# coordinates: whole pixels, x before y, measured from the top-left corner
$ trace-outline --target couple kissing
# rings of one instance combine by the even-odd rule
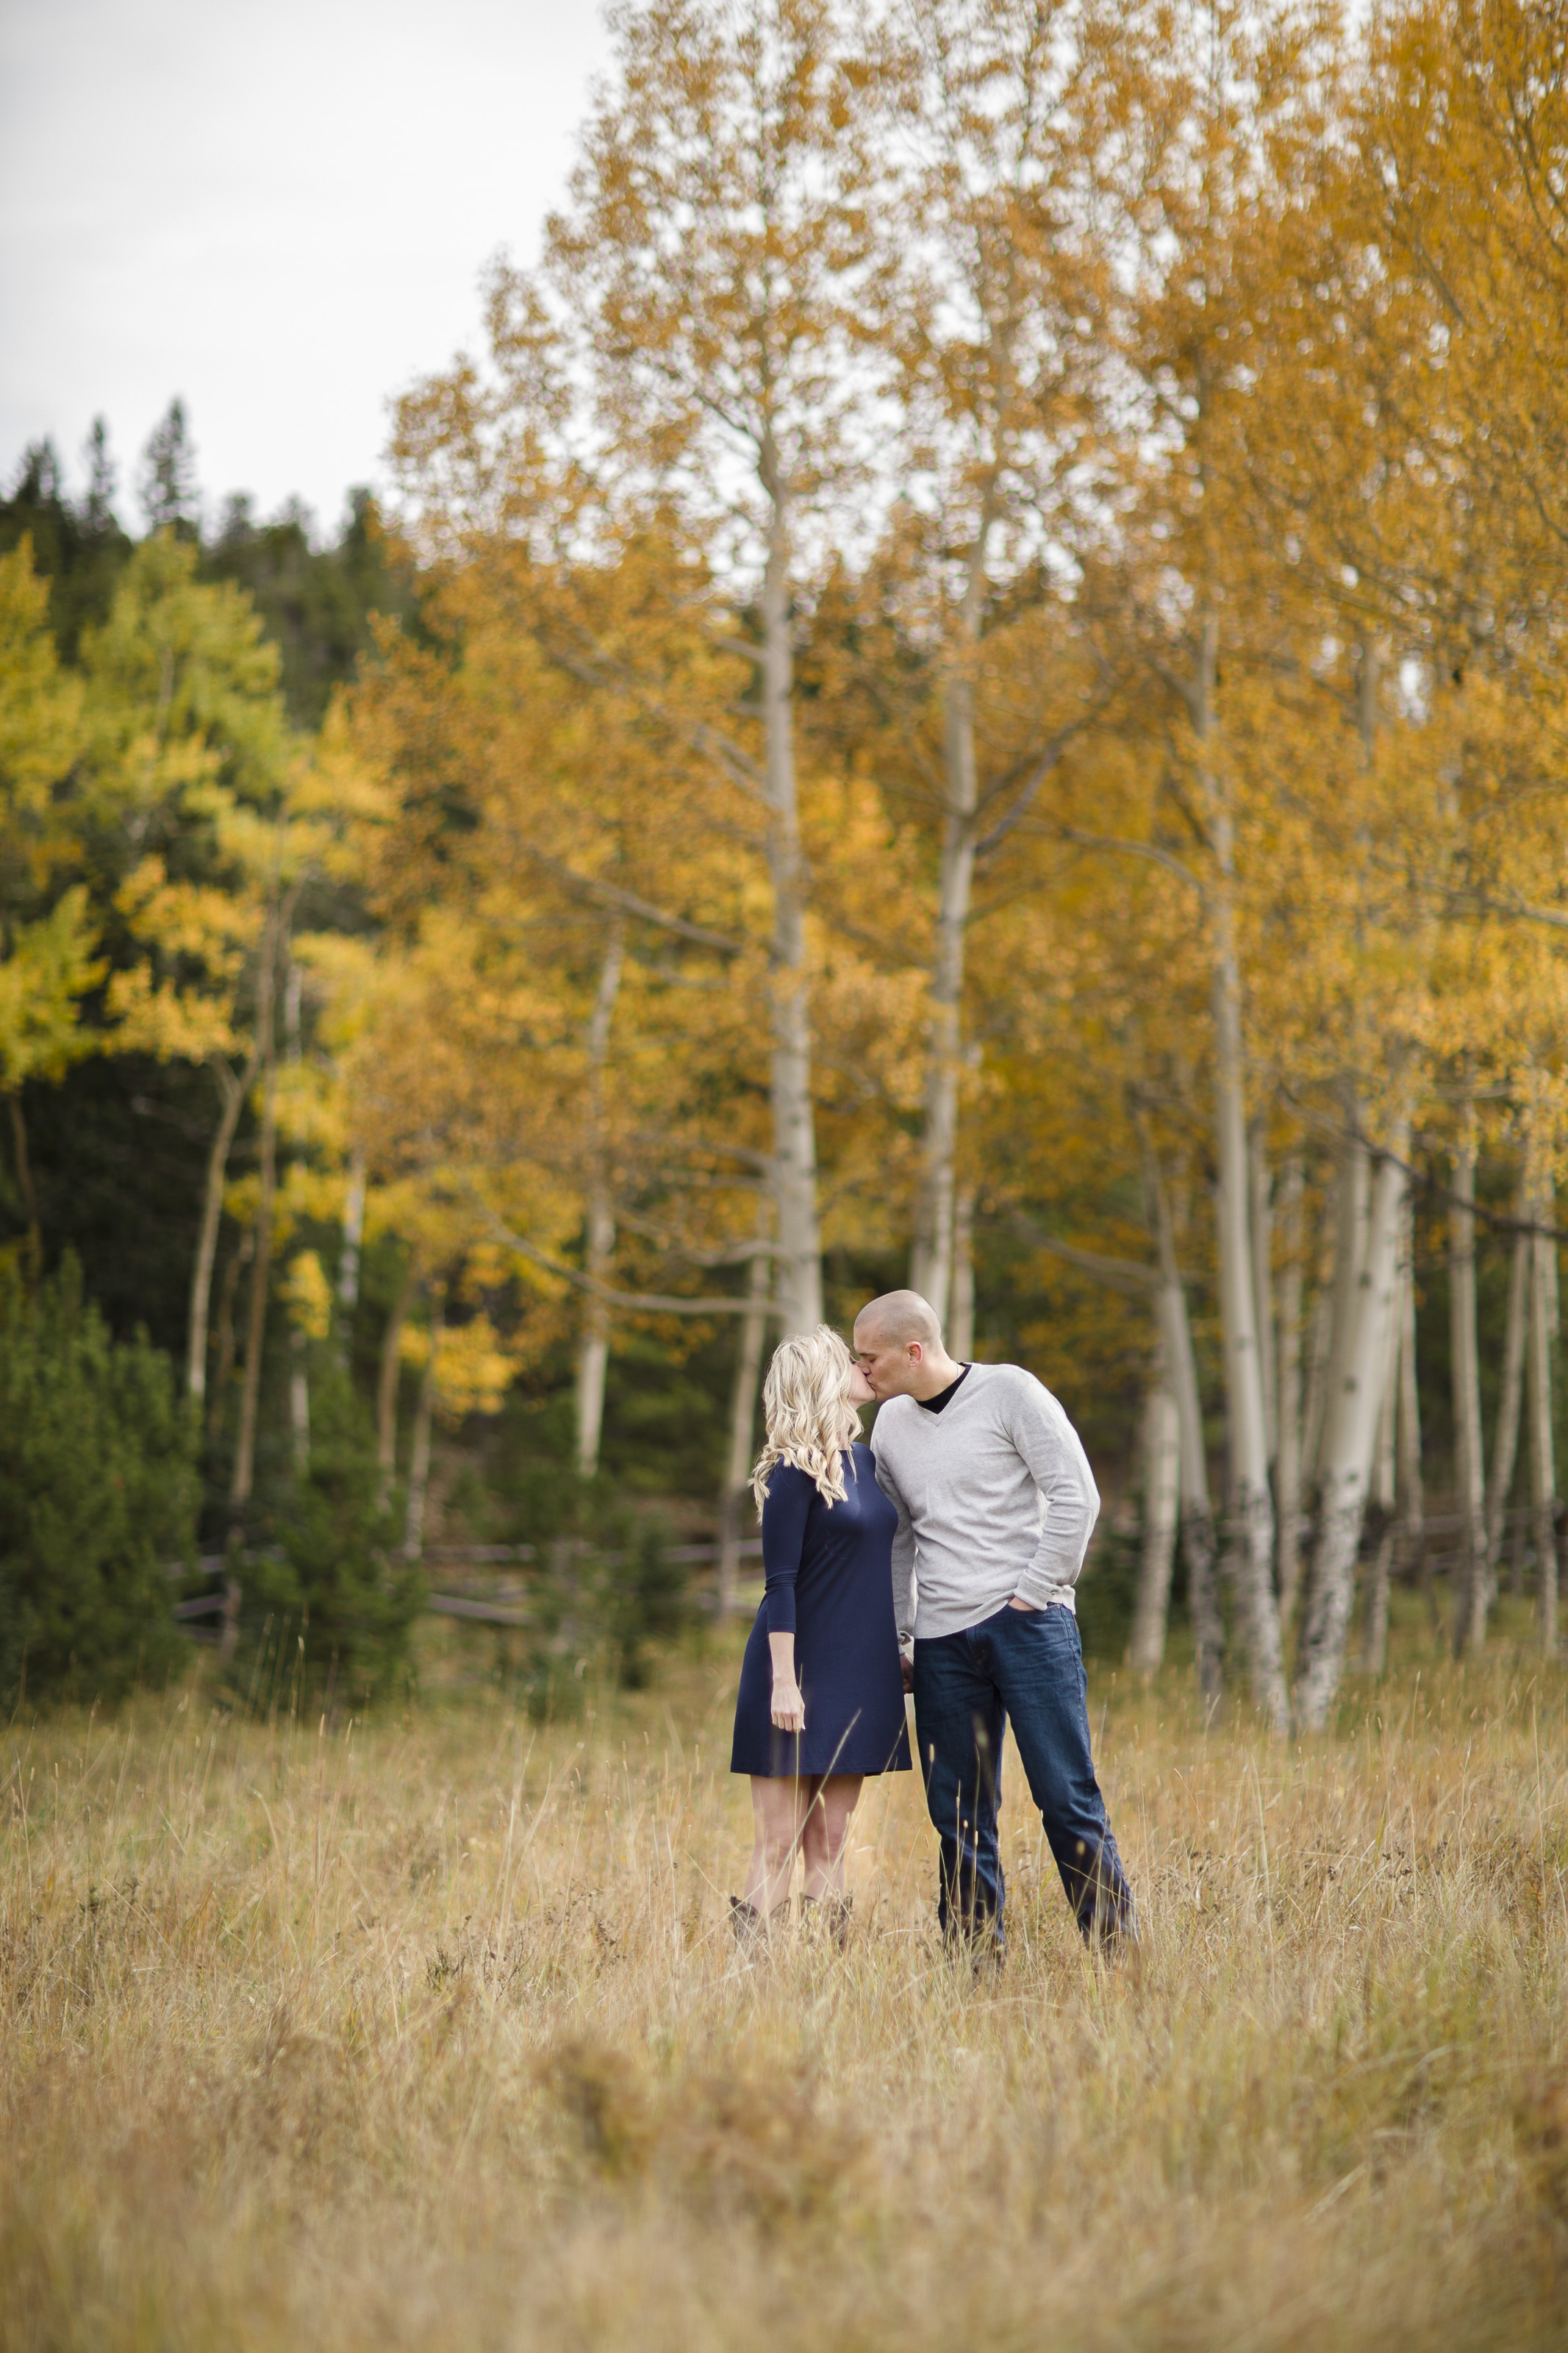
[[[917,1747],[939,1849],[938,1914],[943,1936],[1002,1956],[1005,1891],[997,1838],[1002,1746],[1008,1723],[1078,1926],[1091,1945],[1137,1941],[1134,1906],[1095,1774],[1074,1592],[1100,1502],[1084,1450],[1059,1401],[1020,1366],[954,1362],[929,1303],[908,1289],[874,1299],[855,1320],[853,1353],[826,1324],[777,1347],[763,1388],[766,1439],[751,1482],[761,1517],[766,1590],[743,1654],[731,1769],[750,1776],[756,1835],[742,1897],[730,1899],[737,1938],[752,1943],[788,1900],[797,1851],[805,1862],[804,1899],[843,1943],[850,1926],[843,1869],[849,1825],[866,1776],[910,1769],[904,1694],[913,1692]],[[860,1440],[859,1407],[879,1406],[871,1447]]]

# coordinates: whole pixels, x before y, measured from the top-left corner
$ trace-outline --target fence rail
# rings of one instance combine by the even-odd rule
[[[198,1644],[218,1645],[236,1623],[241,1594],[236,1570],[255,1560],[278,1556],[256,1550],[202,1555],[193,1567],[215,1583],[214,1589],[174,1603],[173,1614]],[[527,1604],[525,1580],[508,1580],[481,1594],[427,1591],[422,1607],[426,1615],[524,1629],[534,1623],[535,1612]],[[549,1546],[427,1546],[418,1556],[426,1570],[481,1570],[548,1565],[556,1548]],[[723,1549],[717,1541],[664,1546],[663,1558],[685,1567],[717,1566]],[[624,1548],[603,1550],[572,1542],[563,1548],[563,1558],[618,1567],[633,1556]],[[742,1539],[735,1550],[743,1564],[761,1561],[761,1537]],[[718,1594],[704,1588],[694,1597],[700,1609],[716,1611]],[[172,1580],[190,1574],[190,1564],[174,1563],[167,1569]]]
[[[432,1545],[418,1556],[426,1571],[462,1572],[537,1567],[556,1558],[596,1561],[614,1567],[631,1556],[625,1548],[604,1551],[571,1541],[563,1548],[528,1545]],[[218,1644],[235,1623],[241,1594],[234,1567],[273,1554],[250,1552],[203,1555],[195,1566],[216,1583],[215,1589],[175,1603],[173,1613],[197,1643]],[[507,1579],[479,1592],[428,1591],[423,1605],[427,1615],[526,1630],[536,1617],[527,1599],[527,1579]],[[1461,1559],[1460,1549],[1442,1547],[1440,1540],[1459,1535],[1466,1522],[1458,1511],[1427,1512],[1415,1533],[1394,1520],[1404,1575],[1433,1577],[1451,1574]],[[718,1565],[722,1546],[710,1540],[664,1547],[665,1559],[691,1568]],[[1504,1514],[1504,1535],[1532,1538],[1536,1515],[1531,1506],[1520,1506]],[[748,1564],[761,1561],[761,1537],[751,1537],[737,1545],[738,1559]],[[707,1613],[717,1610],[717,1592],[703,1587],[693,1598]],[[1526,1542],[1520,1556],[1521,1567],[1533,1565],[1533,1544]],[[1559,1504],[1555,1519],[1560,1532],[1568,1519],[1568,1504]],[[184,1564],[173,1564],[171,1578],[187,1575]],[[1418,1544],[1405,1551],[1405,1538],[1417,1533]],[[1506,1550],[1499,1566],[1513,1565],[1513,1554]]]

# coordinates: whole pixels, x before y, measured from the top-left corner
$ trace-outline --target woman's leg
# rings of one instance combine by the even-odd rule
[[[744,1890],[744,1898],[763,1919],[788,1899],[795,1852],[801,1841],[802,1816],[809,1800],[810,1784],[795,1777],[772,1777],[750,1776],[754,1821],[754,1843]]]
[[[805,1894],[808,1899],[819,1899],[826,1895],[844,1895],[844,1862],[850,1820],[861,1792],[862,1776],[837,1775],[814,1778],[809,1784],[809,1809],[805,1816],[802,1841],[805,1865]]]

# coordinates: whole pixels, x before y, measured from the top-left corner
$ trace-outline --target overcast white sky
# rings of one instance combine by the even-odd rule
[[[78,484],[80,448],[94,415],[105,415],[119,463],[122,518],[141,528],[132,487],[141,446],[174,394],[184,399],[210,510],[230,491],[250,491],[265,513],[298,493],[331,531],[350,485],[377,478],[390,396],[478,338],[479,269],[500,246],[531,259],[544,214],[562,198],[591,73],[608,60],[595,0],[0,0],[0,478],[8,487],[26,443],[50,434]]]

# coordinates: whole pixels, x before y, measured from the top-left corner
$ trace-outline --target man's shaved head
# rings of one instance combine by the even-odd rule
[[[868,1303],[858,1314],[855,1324],[856,1334],[874,1335],[884,1343],[901,1347],[915,1340],[925,1348],[941,1348],[942,1329],[934,1311],[923,1296],[910,1289],[900,1289],[882,1295]]]

